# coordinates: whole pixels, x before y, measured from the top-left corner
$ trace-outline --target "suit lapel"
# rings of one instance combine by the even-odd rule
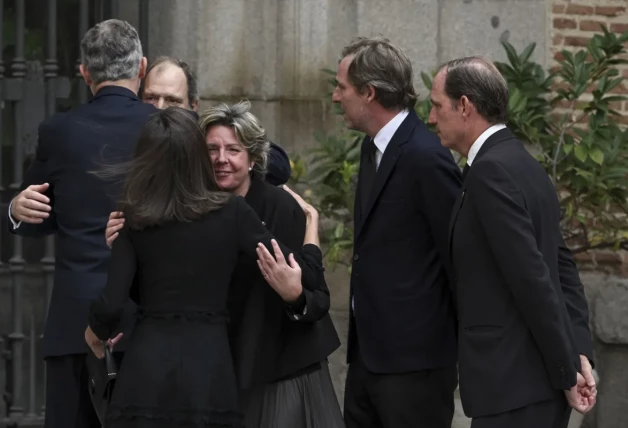
[[[358,181],[355,195],[354,206],[354,213],[356,226],[356,230],[361,228],[361,225],[363,221],[363,212],[362,205],[363,192],[362,188],[364,184],[363,176],[364,176],[364,167],[366,156],[368,156],[366,148],[366,143],[369,137],[367,136],[362,140],[361,148],[360,165],[358,173]]]
[[[475,162],[495,145],[507,140],[515,139],[515,137],[510,130],[506,128],[498,131],[489,137],[480,149],[475,158],[474,161]],[[462,184],[461,194],[459,196],[455,204],[450,218],[449,229],[449,242],[448,240],[450,260],[453,262],[452,252],[453,234],[458,215],[463,203],[465,195],[467,182],[466,177]]]
[[[463,202],[466,188],[464,180],[461,189],[461,193],[458,197],[454,205],[450,219],[449,227],[448,244],[448,253],[450,257],[450,261],[454,262],[453,261],[452,251],[453,233],[458,215]]]
[[[418,123],[418,117],[412,109],[401,124],[393,136],[384,153],[372,185],[365,208],[360,214],[360,220],[357,224],[355,237],[357,238],[365,225],[369,215],[373,209],[390,176],[401,153],[401,146],[406,143],[413,129]],[[363,161],[367,155],[363,145],[361,161]],[[355,210],[361,210],[361,200],[356,203]],[[362,197],[359,184],[356,200]],[[362,168],[360,168],[360,179],[361,177]]]

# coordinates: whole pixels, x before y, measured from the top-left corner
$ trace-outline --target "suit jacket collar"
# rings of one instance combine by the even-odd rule
[[[366,209],[362,212],[361,203],[361,192],[359,188],[356,193],[356,200],[354,212],[358,213],[356,227],[356,238],[358,237],[366,221],[396,164],[399,157],[401,148],[408,140],[413,130],[421,122],[414,110],[410,109],[409,113],[392,137],[384,153],[378,169],[371,189],[369,193],[369,198],[367,202]],[[362,143],[361,162],[362,164],[368,155],[365,149],[366,145],[363,143],[371,137],[366,137]],[[362,169],[360,168],[360,176]]]
[[[130,90],[126,88],[120,86],[116,86],[110,85],[112,86],[105,86],[99,89],[90,101],[91,102],[95,100],[103,97],[112,96],[121,96],[137,100],[139,101],[138,96]]]
[[[498,144],[504,141],[511,140],[516,138],[512,132],[508,128],[504,128],[496,132],[489,137],[482,146],[475,157],[474,162],[476,162],[487,152],[493,147]],[[463,187],[464,189],[464,182]]]
[[[502,142],[514,139],[517,139],[512,132],[507,128],[504,128],[491,135],[484,143],[478,152],[474,160],[474,164],[493,147]],[[451,254],[453,233],[460,208],[461,208],[466,190],[466,180],[464,180],[462,184],[461,194],[459,196],[455,204],[450,218],[449,229],[449,249],[450,259],[453,267],[453,260],[451,260]]]
[[[409,110],[405,109],[400,112],[383,127],[377,134],[373,139],[376,147],[382,154],[386,152],[385,151],[396,132],[403,122],[409,113]]]

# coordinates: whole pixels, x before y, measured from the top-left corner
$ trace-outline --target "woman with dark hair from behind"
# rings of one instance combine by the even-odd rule
[[[118,324],[133,283],[137,283],[137,297],[140,315],[128,345],[117,379],[107,416],[107,428],[214,427],[240,427],[242,420],[238,407],[237,389],[226,329],[226,299],[232,272],[242,256],[272,258],[267,249],[276,243],[252,209],[241,199],[218,190],[202,133],[192,117],[182,109],[170,108],[155,114],[145,126],[139,139],[134,160],[129,165],[121,205],[127,222],[113,245],[107,285],[102,295],[93,302],[85,335],[87,343],[98,357],[102,357],[104,342],[111,338]],[[303,281],[302,287],[311,287],[319,283],[322,272],[322,259],[318,244],[317,214],[308,208],[309,219],[303,248],[293,255],[297,263],[286,282]],[[270,283],[276,290],[295,284]],[[279,243],[286,259],[289,252]]]

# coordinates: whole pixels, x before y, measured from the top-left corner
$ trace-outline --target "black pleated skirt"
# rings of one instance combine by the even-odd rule
[[[344,428],[345,426],[339,404],[336,397],[327,362],[323,361],[320,369],[296,377],[266,385],[255,390],[248,397],[245,415],[245,428]]]

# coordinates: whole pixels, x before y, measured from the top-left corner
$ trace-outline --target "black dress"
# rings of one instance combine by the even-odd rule
[[[329,292],[323,274],[314,288],[305,283],[300,302],[289,307],[260,274],[254,258],[241,258],[232,279],[228,307],[230,312],[229,337],[233,354],[241,404],[245,414],[246,428],[270,428],[279,427],[302,428],[328,428],[345,427],[327,365],[327,357],[340,346],[340,341],[328,312],[330,304]],[[303,244],[306,222],[305,215],[295,199],[283,190],[254,177],[245,199],[275,237],[290,248],[298,248]]]
[[[254,256],[257,243],[262,242],[269,248],[271,235],[253,211],[241,197],[233,197],[222,209],[205,215],[197,221],[186,223],[174,223],[141,231],[124,229],[114,244],[107,286],[102,296],[92,304],[89,325],[102,341],[111,336],[119,320],[121,311],[135,281],[137,285],[137,299],[140,306],[139,318],[131,337],[118,376],[107,418],[108,428],[207,427],[236,427],[241,425],[236,383],[226,329],[226,300],[231,276],[241,256]],[[303,282],[318,285],[322,270],[322,259],[318,246],[306,245],[295,255],[303,270]]]

